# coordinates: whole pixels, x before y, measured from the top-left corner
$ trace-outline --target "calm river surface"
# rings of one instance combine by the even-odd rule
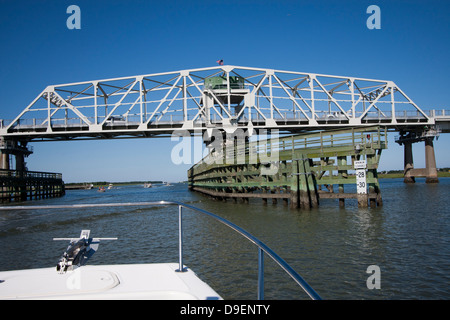
[[[96,190],[68,190],[63,198],[25,202],[19,205],[43,205],[173,200],[184,202],[213,212],[238,225],[263,241],[287,262],[325,299],[450,299],[450,178],[441,178],[439,184],[429,185],[419,178],[415,185],[405,185],[401,179],[381,179],[381,187],[384,205],[380,208],[358,209],[355,201],[347,200],[346,209],[340,209],[336,200],[322,200],[319,209],[310,211],[292,210],[280,204],[263,205],[261,200],[252,200],[250,204],[214,201],[203,195],[188,191],[186,183],[146,188],[140,185],[123,186],[101,193]],[[82,229],[90,229],[93,237],[119,237],[118,241],[101,242],[98,252],[90,259],[90,264],[178,262],[178,208],[173,206],[151,208],[141,207],[0,211],[0,270],[8,270],[54,266],[67,246],[65,241],[52,241],[53,237],[78,237]],[[184,262],[226,299],[256,299],[257,277],[257,248],[229,229],[210,218],[185,209],[184,220],[185,232]],[[308,298],[289,276],[266,256],[265,263],[265,299],[304,299]],[[381,289],[368,289],[366,282],[369,276],[366,269],[372,265],[379,266],[381,273]]]

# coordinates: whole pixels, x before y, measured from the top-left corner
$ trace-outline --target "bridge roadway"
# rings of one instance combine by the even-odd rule
[[[217,129],[232,132],[239,128],[244,130],[277,129],[282,133],[294,133],[350,127],[360,127],[378,125],[386,126],[391,131],[408,132],[438,126],[442,133],[450,132],[450,110],[422,110],[392,81],[255,68],[231,66],[204,68],[48,86],[13,120],[0,120],[0,136],[3,141],[27,142],[55,140],[133,138],[163,136],[169,136],[175,132],[188,132],[192,134],[202,134]]]

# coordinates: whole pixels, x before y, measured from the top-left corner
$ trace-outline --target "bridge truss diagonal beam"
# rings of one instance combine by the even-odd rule
[[[235,66],[221,66],[72,83],[48,86],[12,121],[0,120],[0,136],[31,140],[93,139],[124,137],[146,137],[158,135],[169,135],[175,131],[183,130],[234,129],[238,128],[251,129],[278,129],[282,132],[299,132],[339,127],[381,125],[396,127],[414,125],[435,125],[435,118],[421,109],[392,81]]]

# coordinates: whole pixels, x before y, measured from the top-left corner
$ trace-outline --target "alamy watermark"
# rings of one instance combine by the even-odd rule
[[[172,149],[171,154],[171,160],[175,165],[203,163],[210,165],[215,164],[221,165],[244,164],[255,164],[260,163],[265,165],[261,169],[261,174],[268,175],[272,175],[278,173],[279,149],[279,131],[262,129],[257,132],[254,130],[246,130],[240,128],[227,132],[216,129],[196,132],[197,138],[192,138],[190,132],[186,131],[178,131],[173,133],[171,137],[171,141],[178,142]]]
[[[375,265],[371,265],[367,267],[366,273],[371,275],[366,279],[366,285],[368,289],[381,289],[381,270],[379,266]]]
[[[366,19],[366,24],[367,28],[371,30],[376,29],[381,29],[381,10],[379,6],[375,5],[371,5],[366,9],[366,13],[371,15]],[[66,19],[66,24],[67,28],[71,30],[76,29],[81,29],[81,10],[79,6],[75,5],[71,5],[67,8],[66,13],[71,15]]]
[[[69,5],[71,6],[67,7],[66,13],[71,15],[67,18],[66,23],[67,28],[70,30],[77,29],[81,29],[81,11],[79,6],[75,5]]]
[[[366,22],[366,24],[367,28],[371,30],[376,29],[381,29],[381,11],[379,6],[375,5],[371,5],[367,8],[366,12],[367,14],[371,14],[368,18]]]

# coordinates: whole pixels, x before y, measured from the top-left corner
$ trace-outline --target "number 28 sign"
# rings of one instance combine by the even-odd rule
[[[357,160],[359,161],[354,161],[354,167],[356,171],[356,177],[357,193],[360,194],[365,194],[367,193],[366,172],[366,161],[364,160]]]

